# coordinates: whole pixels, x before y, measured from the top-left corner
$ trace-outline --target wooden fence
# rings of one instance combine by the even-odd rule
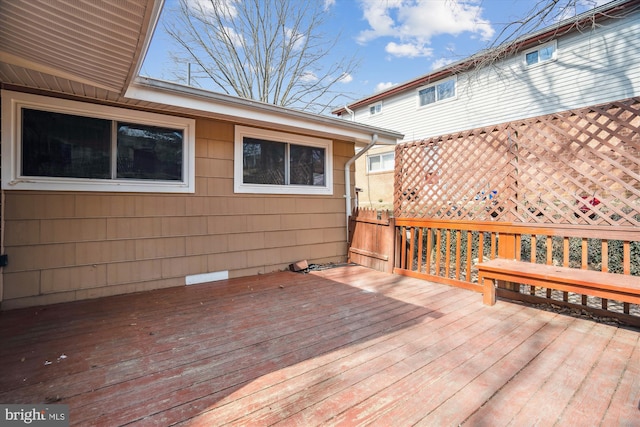
[[[613,231],[609,227],[585,226],[533,225],[501,222],[409,219],[395,219],[396,232],[396,265],[394,273],[461,287],[478,292],[483,292],[477,280],[477,264],[498,257],[514,259],[543,264],[594,270],[630,275],[640,275],[640,229],[635,227],[621,227]],[[601,316],[621,318],[640,327],[640,307],[583,295],[532,288],[526,285],[508,284],[497,290],[499,296],[536,303],[550,303],[588,310]]]
[[[416,218],[518,222],[525,223],[612,226],[640,226],[640,97],[624,101],[451,134],[420,141],[397,145],[396,152],[394,195],[394,217],[399,218]]]
[[[394,272],[482,292],[477,280],[477,263],[496,257],[515,258],[543,264],[567,266],[640,276],[640,97],[618,102],[451,134],[396,146],[394,209],[396,235]],[[586,308],[598,314],[615,317],[640,314],[639,307],[603,301],[580,295],[571,295],[515,285],[499,289],[499,296],[536,302],[550,301],[555,304]]]
[[[381,271],[385,272],[392,273],[395,263],[394,238],[395,228],[394,219],[389,211],[379,211],[371,209],[356,209],[350,218],[349,225],[349,261]]]

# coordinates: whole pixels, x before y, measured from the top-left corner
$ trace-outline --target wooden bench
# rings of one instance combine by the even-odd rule
[[[483,286],[483,303],[489,305],[494,305],[496,301],[496,281],[505,281],[559,290],[635,304],[640,304],[640,277],[574,268],[563,267],[497,258],[492,260],[478,264],[479,275],[478,283]]]

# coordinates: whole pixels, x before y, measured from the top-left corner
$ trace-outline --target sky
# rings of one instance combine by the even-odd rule
[[[406,82],[456,61],[461,60],[492,45],[506,24],[520,20],[530,12],[540,0],[324,0],[324,7],[329,17],[325,30],[327,34],[340,35],[335,54],[343,56],[354,54],[360,59],[360,65],[352,74],[342,76],[337,89],[346,94],[351,101],[363,98],[397,84]],[[165,0],[165,5],[140,74],[160,79],[174,81],[187,75],[187,64],[176,65],[171,59],[171,53],[180,50],[164,31],[163,20],[167,19],[177,0]],[[579,0],[578,14],[610,0]],[[577,10],[573,9],[568,14],[574,14]]]

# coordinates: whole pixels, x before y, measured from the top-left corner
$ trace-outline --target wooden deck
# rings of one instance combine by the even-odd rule
[[[0,313],[0,403],[61,403],[70,405],[71,425],[273,425],[331,425],[428,426],[575,425],[631,426],[640,424],[640,334],[637,330],[620,328],[502,301],[492,307],[482,305],[482,294],[412,278],[389,275],[360,267],[348,266],[307,274],[284,272],[228,281]]]

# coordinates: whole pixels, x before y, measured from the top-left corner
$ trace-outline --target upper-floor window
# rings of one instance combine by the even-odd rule
[[[379,114],[381,113],[382,103],[380,102],[375,104],[374,104],[369,107],[369,111],[370,115],[374,115]]]
[[[332,173],[332,141],[317,138],[241,126],[235,126],[234,183],[235,193],[310,194],[333,194]]]
[[[3,92],[2,98],[7,126],[3,128],[3,152],[9,154],[3,157],[3,189],[17,189],[92,191],[177,192],[194,192],[194,121],[175,117],[20,93]]]
[[[455,97],[456,93],[456,78],[452,78],[423,88],[418,91],[419,99],[419,105],[424,106]]]
[[[533,49],[530,49],[524,52],[524,61],[527,66],[531,66],[551,61],[556,59],[557,49],[556,41],[555,40],[551,42],[544,45],[539,46]]]
[[[367,168],[368,172],[377,172],[390,171],[394,170],[394,161],[395,153],[393,152],[387,153],[375,154],[367,156]]]

